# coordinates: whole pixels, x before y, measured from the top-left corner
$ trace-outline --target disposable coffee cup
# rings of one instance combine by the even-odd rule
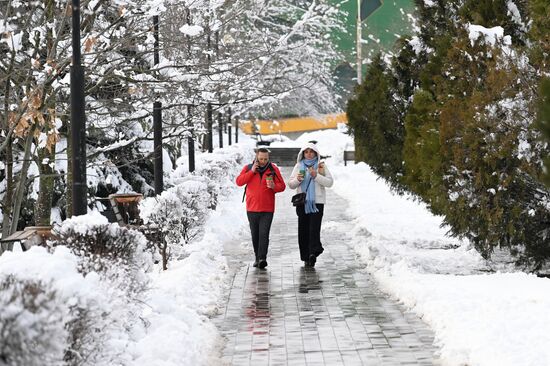
[[[273,177],[271,175],[267,175],[269,176],[266,176],[266,183],[270,181],[273,181]]]

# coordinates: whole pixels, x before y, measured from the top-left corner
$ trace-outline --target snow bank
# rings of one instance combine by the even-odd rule
[[[51,307],[47,318],[53,319],[66,330],[81,337],[82,343],[69,344],[71,337],[67,338],[67,334],[48,334],[47,330],[37,322],[36,314],[20,309],[21,314],[28,318],[22,322],[28,322],[28,333],[21,341],[33,339],[33,332],[41,336],[39,342],[56,340],[58,355],[50,354],[54,348],[50,346],[44,355],[49,357],[43,360],[45,364],[57,364],[64,356],[64,351],[70,347],[82,356],[88,358],[89,364],[100,365],[123,364],[128,361],[126,348],[131,341],[125,327],[132,322],[132,307],[128,307],[128,301],[112,283],[104,280],[95,272],[84,275],[79,271],[81,259],[73,254],[67,247],[59,246],[51,254],[43,247],[32,247],[28,252],[7,252],[0,256],[0,282],[4,282],[8,276],[12,276],[18,281],[40,282],[45,287],[54,291],[55,307]],[[7,313],[2,312],[0,322],[4,322]],[[32,328],[30,324],[37,325]],[[25,296],[31,296],[32,292]]]
[[[202,175],[207,175],[219,193],[215,211],[209,210],[198,225],[207,229],[204,234],[184,244],[185,255],[169,263],[168,271],[163,271],[157,266],[155,270],[143,274],[143,291],[125,292],[130,272],[121,268],[122,262],[113,262],[107,269],[85,265],[86,255],[62,245],[50,249],[35,247],[26,252],[7,252],[0,256],[0,288],[10,290],[0,294],[0,304],[14,305],[8,313],[5,307],[0,314],[0,326],[7,321],[20,324],[18,333],[26,340],[45,339],[40,335],[45,333],[47,342],[34,345],[34,353],[24,348],[18,354],[25,358],[16,359],[15,364],[43,364],[60,364],[74,334],[82,348],[74,351],[75,356],[83,349],[90,365],[107,365],[115,364],[164,366],[181,365],[219,365],[222,342],[219,333],[210,318],[224,308],[220,302],[229,280],[226,261],[222,255],[224,243],[238,238],[247,223],[246,214],[241,205],[241,190],[234,183],[234,177],[252,153],[251,141],[245,138],[244,144],[216,150],[214,154],[197,155],[197,174],[190,181],[181,165],[170,176],[171,180],[191,193],[206,189],[207,185],[201,182]],[[46,311],[32,313],[19,310],[24,306],[10,300],[10,294],[18,294],[25,290],[26,280],[32,286],[36,284],[44,288],[44,296],[40,295],[37,301],[51,295]],[[117,225],[108,223],[102,215],[94,211],[87,215],[76,217],[63,223],[63,228],[80,235],[94,236],[93,227],[121,228]],[[83,335],[73,331],[74,325],[85,327],[75,329],[94,330]],[[0,341],[0,352],[11,345]],[[136,240],[136,247],[145,244]]]
[[[375,275],[382,288],[392,294],[426,321],[435,332],[437,345],[441,347],[440,356],[445,365],[459,365],[510,366],[514,365],[537,366],[550,364],[550,333],[550,318],[547,313],[550,306],[550,280],[522,273],[503,273],[465,276],[425,274],[418,273],[403,263],[394,264],[389,270],[375,270]]]
[[[147,306],[142,317],[150,326],[133,348],[133,365],[161,365],[165,366],[194,365],[220,365],[219,356],[222,344],[220,335],[210,318],[224,307],[219,302],[228,280],[227,263],[222,254],[224,241],[236,240],[246,221],[245,210],[235,210],[234,207],[240,207],[240,195],[234,195],[221,203],[217,210],[212,213],[206,224],[208,232],[202,240],[189,244],[186,250],[189,254],[185,259],[172,263],[167,271],[158,273],[154,276],[152,289],[146,301]]]

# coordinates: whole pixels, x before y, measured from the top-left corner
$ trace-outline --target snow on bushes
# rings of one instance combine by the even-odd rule
[[[1,285],[0,304],[2,308],[0,319],[2,327],[0,364],[17,365],[107,365],[121,362],[128,338],[123,330],[128,323],[126,302],[119,292],[113,289],[111,282],[102,280],[94,271],[84,276],[78,269],[80,259],[63,246],[58,246],[50,252],[44,247],[32,247],[28,252],[6,252],[0,258],[0,281]],[[20,326],[6,328],[7,323],[14,323],[14,314],[18,314]],[[6,358],[5,348],[9,347],[11,360]],[[19,348],[6,343],[16,340]]]
[[[166,190],[159,196],[145,199],[140,204],[140,215],[143,219],[145,224],[157,228],[160,232],[160,242],[156,243],[163,258],[163,267],[167,269],[167,262],[172,258],[180,259],[185,257],[184,245],[198,239],[202,236],[209,211],[215,209],[220,195],[225,196],[231,193],[234,186],[233,178],[238,174],[244,159],[243,151],[236,147],[230,147],[211,154],[202,154],[197,157],[197,170],[189,174],[184,168],[184,160],[178,160],[178,166],[170,176],[169,181],[174,186]]]
[[[65,221],[59,227],[55,229],[58,239],[50,243],[51,246],[64,245],[70,248],[71,252],[80,258],[78,270],[85,275],[93,271],[98,272],[101,277],[106,277],[111,281],[115,281],[120,288],[124,288],[126,293],[132,296],[139,293],[145,289],[147,281],[146,272],[152,270],[154,262],[154,250],[143,234],[138,231],[127,228],[114,223],[108,223],[107,219],[99,213],[95,211],[87,215],[77,216]]]
[[[39,280],[22,280],[12,275],[7,275],[0,279],[0,334],[0,365],[52,365],[60,364],[63,359],[64,346],[67,336],[67,331],[64,326],[63,319],[68,315],[68,311],[50,284]]]
[[[0,316],[0,327],[2,334],[0,345],[0,365],[9,358],[16,360],[9,364],[41,365],[45,364],[100,365],[125,364],[132,358],[127,352],[132,342],[131,331],[145,325],[136,321],[143,312],[143,299],[150,280],[148,273],[153,267],[153,250],[143,235],[136,231],[110,223],[96,211],[66,221],[56,229],[57,239],[49,244],[49,248],[35,247],[26,252],[18,253],[7,252],[0,257],[0,304],[3,310]],[[33,345],[31,349],[21,349],[21,356],[6,353],[4,349],[9,348],[13,352],[19,352],[7,343],[12,338],[22,345]],[[21,357],[32,358],[35,351],[41,354],[37,359],[26,359],[20,363]],[[23,314],[20,321],[11,314]]]
[[[148,288],[150,277],[146,274],[153,269],[154,259],[154,249],[148,242],[143,234],[138,231],[107,222],[107,219],[97,212],[93,212],[87,215],[74,217],[64,222],[56,231],[58,239],[50,244],[53,248],[60,245],[66,246],[78,258],[77,269],[83,276],[97,275],[104,286],[106,300],[100,307],[74,306],[72,310],[76,317],[68,324],[71,329],[71,349],[75,351],[66,356],[74,364],[111,364],[131,356],[125,355],[125,350],[131,341],[128,332],[134,325],[142,312],[142,304],[144,293]],[[119,350],[116,353],[109,350]]]
[[[218,149],[210,154],[201,154],[196,157],[196,161],[197,169],[192,173],[188,173],[186,162],[187,157],[181,158],[177,160],[177,167],[171,174],[168,180],[171,184],[176,185],[188,179],[208,178],[211,181],[220,189],[220,194],[225,195],[229,194],[234,186],[234,178],[240,171],[244,162],[252,162],[253,158],[253,153],[252,148],[248,150],[243,150],[243,148],[234,145],[222,149]]]
[[[234,178],[239,172],[242,164],[244,164],[244,157],[241,151],[236,149],[233,151],[217,151],[217,153],[211,154],[205,154],[201,155],[201,163],[194,175],[206,176],[217,183],[220,189],[220,194],[225,195],[229,194],[234,186]],[[252,162],[252,156],[249,161]]]
[[[203,232],[203,225],[206,218],[209,205],[211,201],[211,197],[207,192],[207,184],[196,180],[189,180],[165,191],[158,197],[144,200],[140,207],[141,215],[146,225],[152,225],[160,231],[161,242],[157,244],[163,259],[163,267],[166,268],[167,261],[172,257],[180,259],[183,255],[183,245],[196,238]]]

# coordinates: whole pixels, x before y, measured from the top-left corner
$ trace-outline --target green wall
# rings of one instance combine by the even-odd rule
[[[367,42],[362,44],[362,55],[364,60],[380,51],[390,51],[399,36],[412,34],[411,16],[414,10],[413,0],[382,0],[382,5],[369,16],[363,23],[362,31],[363,37]],[[340,106],[344,111],[348,99],[351,95],[356,85],[356,32],[357,0],[329,0],[335,5],[340,5],[346,26],[346,33],[333,34],[334,41],[344,56],[344,60],[335,60],[335,66],[334,75],[337,85],[335,92],[341,96]],[[370,34],[381,42],[376,42],[369,38]],[[366,69],[364,64],[363,69],[363,76]]]
[[[414,5],[412,0],[382,0],[382,5],[363,22],[363,39],[368,41],[367,45],[363,42],[362,53],[365,58],[381,50],[390,50],[398,36],[411,33],[411,21],[407,14],[413,15]],[[341,3],[340,8],[346,13],[345,20],[347,30],[347,34],[334,34],[336,43],[346,56],[346,59],[350,62],[355,63],[355,51],[357,4],[357,0],[331,0],[333,4]],[[369,38],[369,34],[380,40],[380,43],[375,42]]]

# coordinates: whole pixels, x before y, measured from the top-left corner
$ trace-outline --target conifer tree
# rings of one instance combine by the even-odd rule
[[[434,212],[442,213],[443,205],[441,198],[446,196],[443,184],[443,167],[439,131],[439,120],[436,112],[437,108],[432,94],[424,90],[418,90],[408,111],[405,121],[405,137],[403,154],[405,173],[403,180],[405,185],[429,204]]]
[[[538,96],[536,92],[541,76],[550,74],[550,19],[550,4],[544,0],[523,1],[459,0],[425,2],[417,0],[419,34],[412,39],[399,41],[399,50],[388,68],[375,62],[369,67],[367,79],[348,106],[352,128],[357,128],[356,141],[365,152],[365,161],[380,175],[397,187],[417,194],[435,213],[442,214],[454,235],[468,238],[483,255],[488,257],[496,247],[508,248],[517,258],[517,262],[537,271],[550,257],[550,190],[543,183],[543,160],[548,165],[550,86],[542,81]],[[393,119],[387,125],[399,131],[400,121],[405,121],[403,139],[385,139],[381,121],[389,116]],[[402,150],[404,169],[386,169],[396,150]],[[503,28],[503,36],[496,36],[500,28],[488,29],[498,26]]]
[[[541,131],[543,140],[548,145],[550,145],[550,78],[546,78],[541,81],[539,93],[538,127]],[[550,156],[546,156],[545,161],[545,166],[544,179],[547,186],[550,186]]]
[[[529,0],[529,9],[530,19],[532,22],[529,33],[529,37],[532,42],[529,48],[529,56],[530,63],[539,68],[548,72],[550,68],[550,2],[546,0]]]
[[[393,98],[395,81],[387,73],[386,67],[379,54],[369,66],[364,81],[359,88],[359,98],[350,100],[348,104],[348,117],[350,130],[356,137],[356,146],[362,146],[360,159],[370,164],[375,172],[386,179],[397,188],[399,184],[399,178],[402,174],[402,149],[404,128]]]

